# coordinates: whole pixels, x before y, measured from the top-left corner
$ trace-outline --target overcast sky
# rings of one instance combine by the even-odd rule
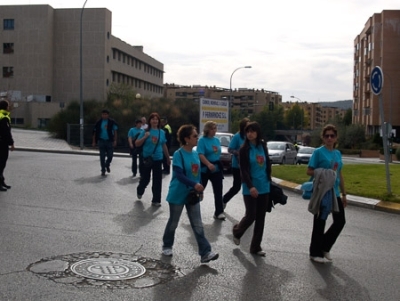
[[[252,69],[243,69],[236,71],[232,79],[232,88],[249,88],[264,89],[279,92],[282,96],[283,101],[291,101],[291,94],[304,101],[311,102],[345,100],[352,99],[353,57],[354,38],[363,30],[365,24],[374,13],[380,13],[384,10],[400,10],[400,0],[381,0],[377,1],[359,0],[287,0],[273,1],[251,0],[204,0],[200,1],[182,0],[148,0],[144,1],[126,0],[87,0],[86,8],[97,7],[104,7],[112,11],[112,34],[131,45],[144,45],[144,52],[164,64],[164,83],[173,83],[181,85],[205,85],[229,88],[231,74],[238,67],[250,65]],[[36,1],[0,0],[0,5],[39,4],[48,4],[55,8],[81,8],[85,0],[62,0]]]

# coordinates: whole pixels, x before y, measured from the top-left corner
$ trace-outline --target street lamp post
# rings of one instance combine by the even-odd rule
[[[232,78],[235,72],[240,69],[247,68],[253,68],[250,66],[242,66],[244,67],[239,67],[235,69],[232,73],[230,77],[230,96],[228,104],[229,104],[228,124],[229,133],[230,131],[231,133],[231,110],[233,93],[232,88]]]
[[[82,150],[84,146],[84,128],[83,99],[83,85],[82,66],[83,66],[82,59],[82,23],[84,8],[86,4],[87,0],[85,0],[84,4],[81,10],[80,21],[80,149]]]

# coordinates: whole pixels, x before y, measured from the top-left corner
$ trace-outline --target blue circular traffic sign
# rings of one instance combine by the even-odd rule
[[[382,69],[378,66],[375,66],[371,72],[370,81],[372,91],[375,95],[379,95],[381,92],[383,85],[383,79],[384,81]]]

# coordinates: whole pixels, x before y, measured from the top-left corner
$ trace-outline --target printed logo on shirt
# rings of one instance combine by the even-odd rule
[[[256,160],[259,166],[263,166],[265,161],[264,158],[264,156],[259,154],[256,155]]]
[[[218,147],[213,145],[212,147],[215,154],[219,153],[218,152]]]
[[[195,163],[192,163],[191,165],[192,175],[195,177],[197,177],[199,173],[199,164]]]
[[[152,141],[153,144],[157,144],[158,138],[157,136],[153,136],[151,137]]]

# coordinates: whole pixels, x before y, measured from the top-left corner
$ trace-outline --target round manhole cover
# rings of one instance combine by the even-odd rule
[[[74,263],[71,267],[72,272],[76,274],[87,278],[99,280],[124,280],[131,279],[139,277],[145,273],[146,269],[141,265],[137,263],[121,259],[109,258],[93,258],[84,260]]]

